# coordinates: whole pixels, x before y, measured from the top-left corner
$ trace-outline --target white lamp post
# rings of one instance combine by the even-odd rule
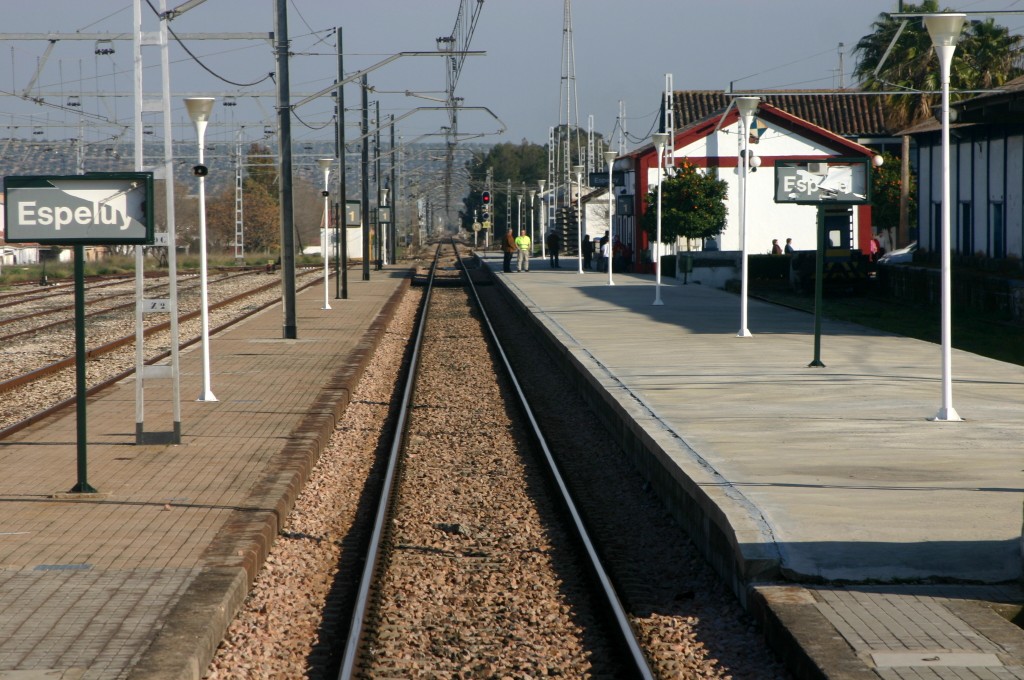
[[[949,92],[951,63],[966,15],[961,13],[927,14],[923,19],[940,62],[941,87],[942,191],[941,226],[941,331],[942,405],[933,420],[952,422],[961,420],[952,403],[951,352],[951,241],[949,127]]]
[[[530,235],[531,239],[530,254],[532,256],[534,252],[535,242],[536,244],[534,201],[536,193],[536,190],[530,189],[528,193],[530,204]]]
[[[542,212],[541,227],[542,234],[541,243],[541,252],[542,258],[547,258],[546,249],[547,221],[547,201],[545,193],[546,180],[542,179],[538,181],[539,190],[541,198],[541,206]]]
[[[522,194],[516,194],[517,206],[517,223],[516,236],[517,238],[522,230]]]
[[[585,168],[581,165],[576,165],[572,167],[572,172],[576,175],[577,181],[577,234],[578,274],[583,274],[582,257],[582,235],[583,225],[582,202],[582,175]]]
[[[611,243],[613,230],[612,229],[612,219],[614,211],[613,182],[613,166],[617,156],[617,152],[613,151],[604,151],[603,156],[608,168],[608,195],[609,193],[608,207],[609,242]],[[612,267],[607,266],[608,279],[607,283],[609,286],[614,285]]]
[[[380,220],[379,216],[381,212],[379,208],[386,208],[388,205],[388,200],[389,188],[380,188],[379,193],[378,216],[378,229],[380,233],[380,260],[383,265],[391,264],[388,261],[388,240],[387,242],[388,227],[384,225],[389,225],[392,216],[388,213],[388,222],[384,223]]]
[[[329,278],[329,235],[330,231],[329,208],[329,181],[330,167],[333,161],[333,158],[322,158],[317,160],[317,164],[322,171],[324,176],[324,188],[323,192],[324,204],[324,217],[323,228],[322,249],[324,268],[324,301],[323,310],[332,310],[328,300]]]
[[[207,287],[207,252],[205,190],[205,178],[207,170],[204,164],[204,136],[214,101],[213,97],[192,97],[184,100],[190,118],[195,125],[198,141],[198,164],[194,170],[199,182],[198,191],[199,217],[200,270],[201,280],[201,333],[202,365],[202,389],[197,401],[208,402],[218,402],[211,389],[210,371],[208,292]]]
[[[749,152],[749,139],[751,119],[759,103],[759,97],[739,97],[735,99],[740,116],[741,156],[739,180],[740,198],[740,213],[739,217],[741,246],[741,308],[740,329],[736,337],[751,337],[747,320],[748,278],[748,260],[746,218],[747,218],[747,179],[750,165]]]
[[[654,245],[654,257],[656,280],[656,293],[653,305],[663,305],[660,292],[661,283],[660,260],[660,251],[662,224],[662,178],[663,156],[669,135],[660,132],[652,134],[652,139],[657,151],[657,194],[656,237]],[[611,269],[611,248],[609,247],[609,260],[608,265]],[[609,246],[612,244],[609,236]]]

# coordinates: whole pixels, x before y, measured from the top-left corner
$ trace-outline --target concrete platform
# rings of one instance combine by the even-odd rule
[[[279,304],[211,338],[211,388],[219,402],[195,402],[201,388],[201,358],[198,344],[181,354],[182,444],[135,446],[134,381],[128,380],[88,400],[88,481],[101,492],[95,496],[74,497],[65,494],[76,482],[76,421],[73,409],[0,440],[0,676],[0,680],[132,678],[158,680],[200,677],[268,551],[281,523],[329,437],[408,282],[408,271],[396,268],[372,274],[369,283],[350,272],[349,300],[330,299],[332,310],[323,310],[323,289],[318,285],[297,293],[297,340],[282,340],[282,313]],[[170,383],[146,381],[146,431],[170,429]]]
[[[576,259],[563,257],[559,270],[536,258],[527,273],[500,274],[500,261],[491,260],[491,268],[571,368],[596,409],[616,425],[621,442],[738,595],[782,636],[796,639],[791,654],[805,654],[820,677],[1024,677],[1024,634],[981,603],[972,623],[948,603],[1021,602],[1022,442],[1024,438],[1024,368],[953,350],[953,405],[965,422],[931,422],[941,403],[940,346],[838,322],[824,322],[821,357],[826,367],[813,369],[813,316],[751,299],[748,306],[749,337],[739,337],[740,300],[725,291],[663,279],[658,307],[653,276],[615,274],[609,287],[606,273],[577,272]],[[924,652],[923,661],[885,654],[894,651]],[[952,584],[939,593],[922,584]],[[964,653],[993,653],[997,662]],[[987,670],[961,676],[962,668]]]

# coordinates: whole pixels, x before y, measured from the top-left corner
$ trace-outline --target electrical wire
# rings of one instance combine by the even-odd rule
[[[314,125],[307,123],[292,109],[292,114],[300,124],[309,129],[315,131],[324,129],[334,124],[334,119],[332,115],[332,119],[320,125]]]
[[[237,87],[252,87],[273,78],[273,72],[258,80],[247,83],[241,83],[233,81],[218,74],[203,63],[185,44],[170,27],[168,22],[167,29],[170,34],[184,51],[191,57],[193,61],[210,74],[221,81]],[[151,0],[146,0],[147,4],[157,17],[161,17],[160,13],[154,6]]]

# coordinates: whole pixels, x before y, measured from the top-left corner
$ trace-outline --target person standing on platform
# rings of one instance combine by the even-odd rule
[[[792,244],[792,238],[787,238],[786,243],[784,249],[784,254],[790,255],[794,254],[795,250]]]
[[[559,252],[561,244],[561,240],[555,229],[549,231],[546,237],[546,244],[549,255],[549,263],[552,268],[560,268],[559,261]]]
[[[512,257],[517,250],[516,241],[512,231],[511,227],[508,227],[502,242],[503,260],[503,272],[508,273],[512,273],[511,265]]]
[[[593,242],[589,236],[585,236],[582,243],[583,267],[588,270],[592,268],[592,260],[594,251]]]
[[[771,255],[779,255],[783,254],[782,249],[779,245],[777,239],[772,239]]]
[[[518,250],[517,268],[519,272],[529,272],[529,259],[531,251],[532,242],[526,230],[522,229],[519,237],[515,238],[515,244]]]

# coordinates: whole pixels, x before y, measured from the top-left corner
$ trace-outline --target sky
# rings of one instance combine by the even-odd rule
[[[609,137],[615,132],[620,100],[626,109],[627,149],[648,139],[668,73],[675,88],[749,92],[779,88],[829,88],[851,84],[856,57],[852,49],[882,12],[897,11],[897,0],[633,0],[577,0],[571,5],[576,89],[570,122],[586,128],[592,115],[594,131]],[[487,55],[466,57],[456,92],[466,106],[487,108],[461,112],[457,129],[476,143],[520,142],[547,143],[549,128],[568,119],[562,75],[564,2],[555,0],[467,0],[467,11],[481,10],[470,47]],[[292,103],[331,84],[338,70],[333,28],[343,28],[345,74],[372,66],[399,52],[436,50],[436,38],[453,33],[460,0],[288,0],[288,30],[294,55],[290,64]],[[56,139],[73,136],[81,121],[88,136],[115,136],[132,118],[130,42],[114,42],[115,54],[97,55],[94,42],[62,40],[56,45],[29,94],[47,100],[43,106],[5,95],[0,106],[0,124],[19,136]],[[180,94],[211,94],[223,105],[226,96],[236,92],[236,107],[216,107],[207,139],[230,141],[241,127],[246,138],[260,136],[275,119],[275,85],[270,79],[250,87],[238,87],[261,79],[276,69],[272,47],[265,40],[190,40],[188,47],[207,68],[234,85],[212,77],[176,46],[172,51],[171,84],[175,125],[189,127]],[[374,70],[368,77],[382,117],[408,115],[397,123],[397,136],[405,141],[437,134],[449,121],[438,105],[446,86],[445,60],[435,57],[402,57]],[[25,32],[131,32],[132,0],[35,0],[3,15],[2,37]],[[207,0],[170,23],[178,33],[272,32],[277,0]],[[29,86],[48,42],[5,39],[0,57],[0,92],[21,94]],[[332,100],[323,97],[297,109],[293,132],[299,142],[331,140]],[[1024,0],[966,0],[949,6],[959,11],[1024,10]],[[350,140],[358,120],[359,88],[350,85],[345,91]],[[1024,15],[1004,15],[996,20],[1019,33],[1024,25]],[[147,90],[158,91],[158,70],[149,68],[143,82]],[[157,27],[147,0],[142,0],[146,31]],[[157,64],[157,50],[145,50],[146,64]],[[77,91],[81,107],[67,106]],[[184,0],[164,0],[171,9]]]

